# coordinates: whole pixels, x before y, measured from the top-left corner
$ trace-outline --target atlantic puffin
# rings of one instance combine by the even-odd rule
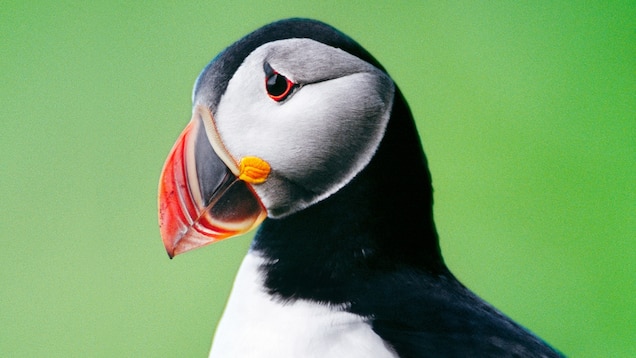
[[[275,22],[254,31],[222,51],[200,72],[193,89],[193,116],[170,152],[162,171],[159,187],[159,226],[169,257],[259,228],[236,277],[225,311],[216,331],[209,357],[530,357],[558,357],[559,352],[471,292],[454,277],[442,258],[433,216],[433,192],[431,176],[412,114],[399,88],[376,59],[351,38],[327,24],[314,20],[293,18]]]

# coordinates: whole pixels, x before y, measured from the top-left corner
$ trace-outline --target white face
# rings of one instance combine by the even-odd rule
[[[339,49],[308,39],[289,39],[268,43],[256,49],[245,59],[229,82],[213,116],[218,135],[233,158],[256,156],[270,163],[271,172],[266,182],[252,186],[267,209],[269,217],[282,217],[302,209],[327,197],[341,188],[366,166],[375,152],[385,131],[393,102],[394,84],[386,74],[364,61]],[[265,83],[264,63],[299,86],[287,97],[279,103],[268,96]],[[203,100],[195,99],[195,105]],[[212,126],[206,126],[209,132]]]

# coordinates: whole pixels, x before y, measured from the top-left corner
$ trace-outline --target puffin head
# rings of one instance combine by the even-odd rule
[[[351,39],[329,26],[313,20],[289,19],[268,25],[248,35],[223,51],[201,72],[194,85],[192,118],[176,142],[165,163],[159,185],[159,223],[164,244],[170,257],[250,230],[267,218],[283,218],[316,204],[340,190],[368,165],[378,148],[386,130],[393,105],[396,89],[392,80],[375,60]]]

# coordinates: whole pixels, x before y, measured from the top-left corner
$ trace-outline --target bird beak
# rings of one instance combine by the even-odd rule
[[[267,213],[251,186],[265,181],[270,169],[267,163],[256,157],[245,157],[238,163],[231,157],[221,142],[213,122],[211,113],[206,107],[199,105],[195,107],[192,119],[178,138],[165,163],[160,178],[158,198],[160,231],[164,245],[170,258],[190,250],[201,247],[226,238],[244,233],[255,227],[263,221]],[[210,136],[206,133],[206,124],[209,130]]]

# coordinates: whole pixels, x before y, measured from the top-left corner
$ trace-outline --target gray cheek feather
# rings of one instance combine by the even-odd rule
[[[307,165],[289,160],[287,173],[291,178],[319,191],[326,191],[334,184],[325,178],[336,178],[348,176],[350,171],[356,171],[356,161],[367,161],[370,155],[371,148],[383,132],[382,114],[386,111],[386,100],[370,89],[377,88],[376,77],[366,73],[360,73],[318,84],[313,88],[314,98],[321,100],[314,106],[309,106],[312,112],[300,118],[302,122],[298,123],[297,128],[305,134],[294,138],[298,152],[305,152],[303,156],[307,161]],[[320,95],[331,90],[331,96]]]
[[[318,93],[327,88],[335,92],[333,97],[318,96],[322,101],[318,111],[312,105],[309,109],[313,115],[300,116],[294,131],[286,134],[285,147],[277,149],[278,155],[272,166],[274,170],[273,175],[277,180],[268,181],[256,189],[264,200],[268,202],[268,210],[271,217],[281,217],[302,209],[329,196],[344,186],[370,162],[383,136],[388,120],[393,99],[394,86],[388,77],[375,74],[357,74],[326,82],[315,88]],[[335,91],[334,82],[346,82],[347,86],[341,91]]]

